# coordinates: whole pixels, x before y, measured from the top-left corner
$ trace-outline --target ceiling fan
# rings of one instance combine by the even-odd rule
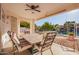
[[[36,12],[40,12],[42,11],[36,9],[39,8],[39,5],[30,5],[26,4],[27,7],[29,7],[29,9],[25,9],[25,11],[29,10],[38,11]]]

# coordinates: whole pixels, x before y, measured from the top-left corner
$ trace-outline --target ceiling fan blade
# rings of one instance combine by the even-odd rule
[[[40,12],[42,11],[39,10],[35,10],[34,8],[35,11]]]
[[[31,6],[27,4],[25,5],[31,8]]]
[[[34,8],[38,8],[40,6],[38,5]]]
[[[24,9],[27,10],[33,10],[31,9]]]

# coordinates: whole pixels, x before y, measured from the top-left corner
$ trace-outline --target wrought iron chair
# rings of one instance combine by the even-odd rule
[[[48,49],[50,49],[51,54],[53,54],[51,47],[52,43],[53,43],[56,36],[56,33],[50,32],[48,34],[47,32],[45,36],[44,36],[42,41],[41,42],[41,43],[35,45],[35,47],[41,54],[42,56],[42,52]]]

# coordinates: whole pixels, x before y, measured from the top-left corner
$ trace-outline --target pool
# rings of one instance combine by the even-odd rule
[[[59,34],[63,35],[67,35],[67,33],[65,32],[61,33],[63,32],[59,33]],[[79,31],[77,31],[77,36],[79,36]]]
[[[77,32],[77,36],[79,36],[79,32]]]

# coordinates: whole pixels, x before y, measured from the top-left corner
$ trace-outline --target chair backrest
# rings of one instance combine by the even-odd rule
[[[9,31],[7,32],[11,39],[13,45],[13,49],[15,47],[18,51],[19,49],[19,44],[18,46],[19,43],[17,41],[18,39],[14,32]]]
[[[19,39],[16,34],[17,33],[12,32],[11,36],[11,40],[14,46],[14,49],[15,47],[17,51],[15,52],[20,52],[25,50],[31,47],[30,43],[24,39],[25,38]]]
[[[45,36],[43,42],[42,40],[41,45],[42,49],[51,47],[52,43],[53,43],[56,36],[56,33],[50,32],[45,34],[47,35]]]
[[[17,35],[15,35],[17,34],[13,32],[12,35],[13,39],[18,43],[16,44],[20,44],[20,42]]]

